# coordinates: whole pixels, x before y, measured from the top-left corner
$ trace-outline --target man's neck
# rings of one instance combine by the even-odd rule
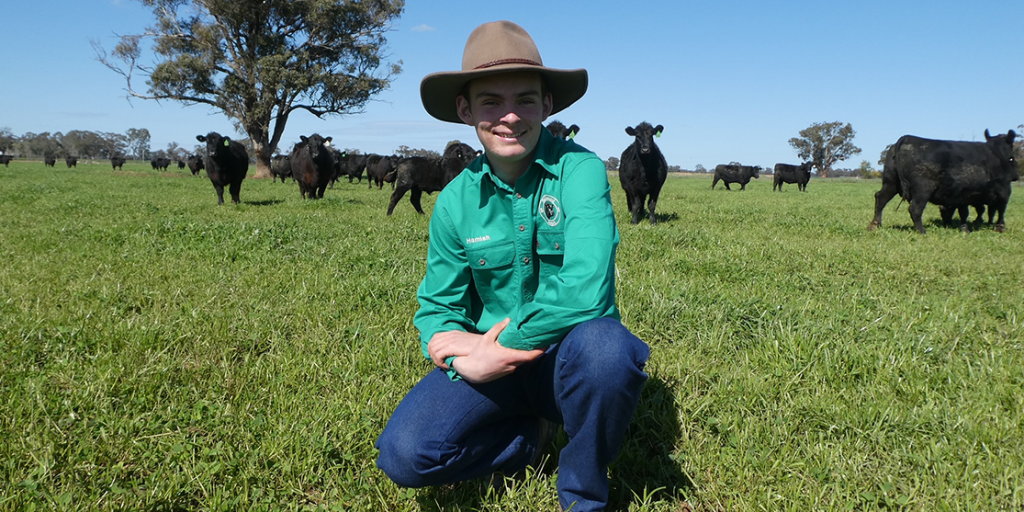
[[[492,173],[509,186],[514,186],[519,178],[525,174],[533,161],[532,154],[529,158],[525,158],[519,161],[510,163],[500,163],[493,162],[489,157],[488,162],[491,168]]]

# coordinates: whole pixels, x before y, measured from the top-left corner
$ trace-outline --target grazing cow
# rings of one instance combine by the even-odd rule
[[[0,164],[2,164],[6,167],[9,167],[9,163],[13,160],[13,156],[9,155],[0,155]]]
[[[394,182],[394,173],[397,167],[397,164],[400,158],[396,156],[384,156],[374,155],[367,158],[366,168],[368,183],[368,188],[372,188],[373,184],[377,185],[379,190],[381,190],[386,179],[390,174],[392,186]]]
[[[570,127],[565,127],[565,125],[558,121],[553,121],[547,125],[546,128],[552,135],[563,140],[572,139],[579,133],[580,129],[577,125],[574,124]]]
[[[69,156],[64,158],[68,169],[73,167],[77,168],[77,157]]]
[[[411,191],[410,201],[418,213],[423,214],[421,206],[421,195],[423,191],[429,193],[442,190],[445,186],[466,168],[477,156],[476,150],[464,143],[449,144],[441,158],[413,157],[402,159],[397,165],[395,172],[395,189],[391,196],[386,215],[391,215],[396,205],[407,191]]]
[[[55,167],[56,159],[57,158],[53,157],[47,156],[48,157],[44,157],[44,165],[50,167]]]
[[[777,163],[774,167],[773,191],[777,190],[781,193],[783,183],[796,183],[800,191],[806,191],[806,187],[810,179],[812,166],[812,162],[804,162],[798,166],[789,164]]]
[[[300,193],[303,199],[315,199],[322,198],[327,187],[335,175],[334,167],[336,162],[334,153],[330,148],[331,137],[324,138],[318,134],[314,134],[308,137],[300,136],[301,142],[295,145],[291,154],[291,166],[293,179],[299,184]]]
[[[285,183],[285,177],[292,177],[294,181],[291,164],[291,155],[279,155],[281,154],[273,156],[271,164],[271,173],[273,177],[273,182],[276,182],[279,176],[282,183]]]
[[[249,157],[244,146],[238,142],[211,131],[207,136],[197,135],[196,139],[201,142],[205,142],[207,147],[204,162],[205,169],[218,195],[218,204],[224,204],[223,196],[224,186],[228,185],[233,204],[238,204],[241,184],[247,173],[249,162]]]
[[[204,169],[204,158],[199,155],[192,155],[187,158],[187,164],[193,176],[197,176],[200,171]]]
[[[123,170],[123,166],[125,162],[124,157],[116,156],[111,158],[112,170]]]
[[[718,164],[715,169],[712,187],[714,189],[719,180],[722,180],[727,190],[731,190],[729,183],[741,183],[741,190],[745,190],[746,184],[750,181],[751,177],[758,179],[759,173],[762,168],[758,166],[749,166],[730,164]]]
[[[868,227],[869,232],[881,225],[882,212],[886,204],[897,194],[909,202],[908,210],[916,230],[922,234],[926,232],[922,222],[922,214],[928,202],[947,208],[958,210],[962,220],[967,218],[969,206],[988,205],[990,215],[998,214],[995,230],[1002,233],[1005,229],[1004,214],[1011,192],[1011,182],[1019,179],[1019,172],[1013,154],[1013,144],[1016,134],[1012,129],[1005,135],[992,136],[985,130],[986,142],[974,142],[935,140],[908,135],[902,136],[887,154],[882,175],[882,187],[875,195],[875,215]]]
[[[628,208],[632,215],[631,224],[638,224],[643,214],[645,199],[651,225],[657,224],[655,210],[660,191],[667,177],[667,161],[654,141],[664,130],[662,125],[653,127],[645,121],[634,127],[625,128],[627,134],[634,137],[634,141],[622,153],[619,165],[619,181],[626,194]]]

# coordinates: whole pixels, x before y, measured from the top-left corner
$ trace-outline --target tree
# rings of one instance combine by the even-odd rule
[[[879,159],[877,163],[880,168],[884,168],[885,162],[890,151],[895,144],[888,144],[882,151]]]
[[[416,156],[430,158],[440,158],[442,155],[436,151],[423,149],[412,149],[405,145],[400,145],[396,150],[395,154],[400,157],[405,158]]]
[[[799,137],[790,139],[788,143],[796,149],[799,157],[805,161],[811,161],[821,177],[827,178],[834,164],[861,152],[861,149],[851,144],[856,132],[849,123],[844,125],[840,122],[831,122],[829,123],[814,123],[809,127],[799,132]]]
[[[857,170],[857,174],[859,177],[864,179],[881,177],[881,173],[872,168],[870,163],[866,160],[862,160],[858,169]]]
[[[701,164],[697,164],[695,167],[694,172],[699,173],[706,173],[709,171]]]
[[[187,105],[205,104],[220,110],[251,138],[258,168],[254,177],[270,177],[270,158],[280,140],[290,115],[302,109],[320,118],[328,114],[342,115],[362,113],[366,102],[388,87],[393,77],[401,71],[401,61],[386,67],[383,76],[375,74],[382,63],[390,22],[404,10],[404,0],[347,1],[343,0],[138,0],[153,10],[157,23],[144,34],[122,36],[110,56],[97,41],[92,43],[100,61],[125,78],[129,97],[179,101]],[[140,63],[142,39],[153,38],[157,63],[150,65]],[[135,87],[135,72],[145,76],[149,91],[139,92]]]
[[[605,160],[606,171],[617,171],[619,164],[619,159],[613,156]]]
[[[126,131],[126,147],[136,160],[145,160],[150,150],[150,145],[151,137],[148,129],[144,128],[138,129],[132,128]]]
[[[18,137],[15,136],[9,127],[0,128],[0,154],[8,155],[18,141]]]

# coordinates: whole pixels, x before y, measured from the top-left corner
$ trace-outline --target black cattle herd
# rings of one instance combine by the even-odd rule
[[[1004,215],[1011,193],[1011,183],[1020,179],[1013,146],[1017,134],[1013,130],[992,137],[986,129],[984,142],[932,140],[909,135],[902,136],[887,153],[882,172],[882,188],[875,195],[875,214],[867,230],[880,227],[883,208],[897,194],[909,203],[908,209],[916,231],[923,233],[922,213],[928,202],[939,206],[942,220],[948,226],[958,212],[964,230],[969,229],[969,210],[973,207],[977,213],[974,225],[979,224],[987,208],[989,222],[998,233],[1005,231]],[[439,158],[349,154],[331,147],[332,137],[303,136],[289,154],[273,156],[271,170],[274,181],[290,178],[297,182],[303,199],[322,198],[326,190],[342,177],[360,184],[365,171],[369,188],[391,182],[393,191],[386,211],[389,216],[407,191],[415,211],[422,214],[421,195],[441,190],[480,153],[466,144],[450,144]],[[646,212],[651,224],[658,222],[655,212],[660,191],[667,177],[668,165],[654,139],[661,136],[665,128],[644,122],[624,130],[634,139],[623,152],[619,164],[619,180],[626,197],[632,224],[638,224]],[[239,203],[240,188],[248,169],[249,157],[243,144],[215,132],[195,137],[206,144],[206,156],[193,155],[176,162],[179,169],[189,168],[193,176],[205,169],[222,205],[224,188],[228,188],[233,203]],[[811,176],[811,161],[798,165],[778,163],[773,168],[773,191],[781,192],[784,183],[794,184],[804,193]],[[743,191],[751,178],[758,179],[761,167],[733,164],[716,165],[711,189],[721,181],[729,191],[731,183],[738,183]],[[573,139],[580,130],[576,124],[568,126],[553,120],[546,128],[556,137],[565,140]],[[170,158],[160,157],[150,162],[153,169],[166,170],[171,164]],[[113,169],[122,169],[126,159],[118,156],[110,159]],[[77,167],[77,157],[69,156],[64,159],[68,168]],[[0,155],[0,165],[9,166],[11,155]],[[55,157],[45,157],[44,165],[55,167]]]

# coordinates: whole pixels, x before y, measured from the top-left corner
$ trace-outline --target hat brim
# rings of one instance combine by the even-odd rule
[[[494,66],[484,69],[468,71],[439,72],[430,74],[423,78],[420,88],[421,98],[425,110],[436,119],[453,123],[464,124],[457,112],[456,99],[462,92],[467,82],[476,78],[518,71],[533,71],[542,75],[547,89],[552,95],[552,115],[561,111],[573,104],[585,94],[588,86],[588,77],[586,69],[561,70],[532,65],[510,64]]]

